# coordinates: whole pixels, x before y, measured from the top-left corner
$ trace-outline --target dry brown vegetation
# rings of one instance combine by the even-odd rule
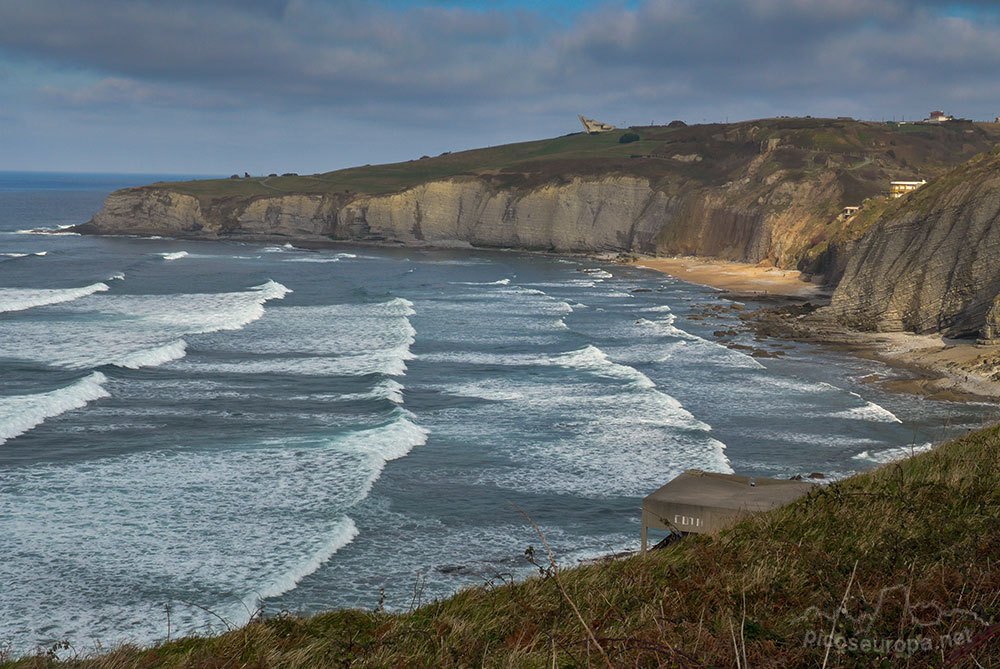
[[[639,667],[934,666],[1000,666],[1000,427],[993,426],[941,446],[931,452],[823,487],[793,505],[743,523],[715,538],[692,538],[651,554],[555,571],[538,550],[539,575],[520,583],[498,580],[405,613],[341,610],[308,617],[285,615],[260,620],[213,638],[185,638],[147,649],[124,647],[97,657],[71,659],[62,665],[44,654],[0,664],[4,669],[58,666],[87,667],[308,667],[325,666],[530,667],[635,666]]]

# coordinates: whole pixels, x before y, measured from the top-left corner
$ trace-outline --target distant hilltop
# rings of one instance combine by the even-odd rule
[[[400,163],[359,167],[312,175],[290,175],[156,184],[115,192],[81,232],[227,239],[365,243],[523,249],[556,252],[703,256],[799,269],[834,287],[850,266],[852,282],[866,276],[851,261],[885,216],[918,217],[924,191],[945,197],[936,185],[951,170],[995,146],[1000,137],[1000,125],[959,120],[911,124],[868,122],[848,119],[784,118],[696,125],[642,126],[620,129],[581,117],[587,133],[445,154]],[[922,331],[946,328],[952,333],[975,331],[986,316],[981,305],[975,315],[947,322],[919,321]],[[883,327],[882,322],[858,319],[856,309],[844,307],[843,315],[866,327]],[[864,290],[851,298],[866,314],[880,307],[864,300]],[[894,201],[889,192],[919,186]],[[934,258],[944,273],[951,259]]]

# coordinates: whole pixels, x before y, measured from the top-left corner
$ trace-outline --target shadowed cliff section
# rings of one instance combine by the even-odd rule
[[[977,157],[891,205],[856,244],[828,312],[844,324],[859,329],[885,331],[939,332],[952,337],[976,335],[988,341],[1000,338],[1000,154],[999,148]]]
[[[196,238],[274,239],[318,242],[331,240],[440,246],[462,245],[567,252],[625,252],[696,255],[751,262],[766,262],[834,276],[844,269],[845,247],[834,243],[841,229],[840,210],[886,190],[889,180],[917,176],[931,178],[993,146],[999,131],[991,124],[951,123],[938,126],[888,124],[826,119],[768,119],[729,124],[631,128],[641,140],[619,144],[622,131],[593,135],[581,134],[455,153],[394,164],[353,168],[318,175],[163,183],[119,191],[108,197],[104,209],[78,230],[89,233],[159,235]]]

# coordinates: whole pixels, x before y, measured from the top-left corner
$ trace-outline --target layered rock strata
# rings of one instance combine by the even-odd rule
[[[859,329],[885,331],[937,332],[954,337],[977,335],[992,342],[1000,336],[1000,179],[1000,154],[995,150],[976,159],[911,194],[887,214],[858,241],[827,311],[842,323]]]

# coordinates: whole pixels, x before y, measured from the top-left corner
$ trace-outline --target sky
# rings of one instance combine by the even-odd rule
[[[647,0],[595,2],[503,0],[447,1],[381,0],[0,0],[0,170],[220,174],[314,173],[360,164],[393,162],[439,153],[560,135],[581,130],[577,113],[621,126],[684,120],[689,123],[732,121],[781,115],[844,116],[866,119],[920,119],[937,108],[960,117],[991,121],[1000,113],[1000,4],[996,0],[960,3],[890,0]]]

